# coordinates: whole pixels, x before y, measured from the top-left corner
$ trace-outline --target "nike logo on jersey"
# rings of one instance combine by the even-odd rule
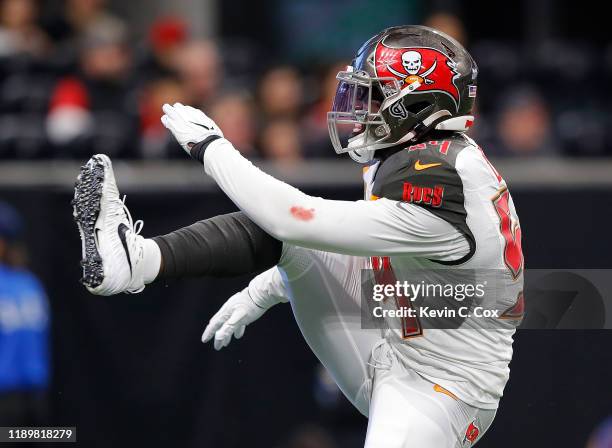
[[[126,237],[126,233],[128,229],[128,228],[125,224],[121,223],[118,227],[117,232],[118,230],[118,235],[120,239],[125,252],[128,263],[129,265],[131,275],[132,273],[132,265],[127,244]]]
[[[420,160],[417,160],[414,165],[414,169],[417,171],[425,170],[431,168],[436,167],[442,165],[442,163],[435,163],[421,164]]]

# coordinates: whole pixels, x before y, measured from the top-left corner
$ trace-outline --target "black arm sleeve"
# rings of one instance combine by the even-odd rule
[[[265,232],[242,212],[236,212],[197,222],[168,234],[153,238],[160,248],[162,256],[162,269],[157,279],[176,279],[184,277],[196,277],[205,276],[220,277],[235,276],[263,271],[276,265],[281,257],[282,243]]]

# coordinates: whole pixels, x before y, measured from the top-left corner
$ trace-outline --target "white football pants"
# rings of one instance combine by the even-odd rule
[[[361,329],[360,292],[360,270],[365,269],[367,259],[295,247],[291,247],[284,255],[279,267],[284,277],[295,318],[305,339],[316,356],[333,377],[344,394],[359,411],[369,419],[365,448],[455,448],[470,447],[480,439],[493,421],[496,411],[475,408],[457,399],[453,394],[406,368],[395,356],[379,330]]]

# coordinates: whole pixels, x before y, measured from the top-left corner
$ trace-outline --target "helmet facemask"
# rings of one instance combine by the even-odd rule
[[[338,85],[331,112],[328,112],[328,128],[333,147],[338,154],[348,153],[355,160],[361,163],[365,163],[373,159],[374,150],[392,146],[394,143],[386,143],[391,134],[391,130],[382,113],[386,103],[393,102],[400,95],[401,87],[398,81],[393,78],[380,78],[372,77],[364,72],[355,72],[351,67],[346,71],[342,71],[337,74]]]

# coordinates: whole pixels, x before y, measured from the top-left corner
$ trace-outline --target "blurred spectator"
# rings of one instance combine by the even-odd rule
[[[259,104],[265,119],[288,118],[296,119],[299,116],[303,103],[302,79],[294,67],[284,66],[270,70],[262,77],[259,87]]]
[[[434,28],[447,34],[452,37],[465,46],[467,43],[467,34],[462,21],[458,16],[448,12],[436,12],[431,15],[424,21],[424,25]]]
[[[529,87],[520,87],[512,90],[508,93],[502,107],[497,124],[497,140],[487,147],[492,154],[499,155],[510,155],[527,156],[552,154],[557,148],[553,138],[550,114],[548,107],[541,95],[535,90]]]
[[[126,45],[126,28],[118,22],[100,22],[88,28],[81,42],[80,69],[77,75],[61,79],[57,84],[52,95],[49,114],[47,120],[47,130],[51,142],[81,157],[95,148],[110,154],[120,155],[134,145],[136,105],[129,102],[132,100],[129,79],[131,63],[131,54]]]
[[[187,25],[182,19],[173,17],[163,17],[156,20],[151,26],[148,33],[147,46],[146,50],[140,54],[138,66],[138,77],[147,81],[162,77],[173,76],[176,74],[180,54],[186,42],[188,35]]]
[[[597,427],[591,436],[588,443],[586,448],[612,448],[612,417],[609,417]]]
[[[222,72],[222,68],[221,61],[217,47],[212,41],[195,41],[188,44],[182,49],[178,55],[177,65],[180,78],[186,91],[187,103],[195,107],[207,107],[218,93],[220,87]]]
[[[83,50],[81,56],[81,65],[83,73],[88,77],[113,82],[122,81],[126,76],[130,67],[130,54],[127,44],[127,30],[124,25],[116,22],[110,22],[95,24],[87,30],[82,41],[83,45]]]
[[[0,425],[24,426],[43,425],[46,421],[45,393],[49,382],[49,350],[48,346],[49,328],[48,306],[45,293],[37,278],[24,267],[25,260],[24,249],[20,242],[22,231],[22,219],[13,208],[4,202],[0,202]]]
[[[229,93],[222,96],[215,101],[209,110],[211,118],[215,121],[223,132],[225,137],[243,154],[249,156],[256,155],[254,144],[256,139],[254,107],[250,98],[246,94],[238,93]]]
[[[176,102],[185,102],[185,97],[183,87],[176,79],[169,77],[165,77],[150,82],[144,89],[141,96],[140,109],[141,141],[141,153],[144,158],[149,158],[170,157],[182,155],[180,149],[160,121],[160,119],[163,113],[161,107],[166,103],[172,104]]]
[[[266,158],[281,162],[288,165],[294,164],[302,159],[302,150],[301,145],[300,130],[296,122],[289,119],[278,119],[270,122],[264,127],[260,137],[260,142],[262,155]]]
[[[42,56],[49,47],[49,42],[47,36],[37,24],[38,10],[37,3],[33,0],[0,0],[0,57],[9,56],[23,53],[35,56]]]
[[[67,41],[75,41],[92,27],[97,26],[125,26],[124,22],[106,10],[106,0],[65,0],[65,4],[63,12],[51,18],[46,22],[45,27],[48,33],[56,42]]]

